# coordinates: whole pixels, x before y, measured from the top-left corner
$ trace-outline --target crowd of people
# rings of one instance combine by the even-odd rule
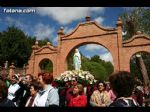
[[[86,85],[79,83],[78,83],[77,79],[72,79],[74,80],[59,83],[54,80],[53,78],[53,74],[45,72],[46,73],[39,73],[37,78],[32,78],[34,77],[30,74],[22,75],[18,74],[14,74],[11,79],[5,78],[1,76],[0,79],[0,106],[3,107],[90,107],[144,107],[150,107],[150,85],[146,85],[144,86],[136,81],[129,72],[123,71],[118,71],[120,72],[113,73],[109,78],[109,83],[107,83],[102,81],[98,81],[94,84],[90,84]]]

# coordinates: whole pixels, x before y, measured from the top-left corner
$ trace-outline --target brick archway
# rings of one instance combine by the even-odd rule
[[[104,46],[103,44],[99,42],[90,41],[88,42],[79,42],[79,44],[78,44],[68,51],[68,52],[65,59],[65,63],[67,63],[69,57],[72,52],[76,50],[75,49],[81,46],[83,46],[89,44],[94,44],[99,45],[106,49],[111,55],[112,57],[112,53],[111,52],[113,51],[109,51],[108,47]],[[113,60],[113,57],[112,58]]]
[[[45,58],[39,62],[39,66],[38,73],[45,72],[45,71],[48,72],[53,72],[53,69],[52,70],[52,71],[45,70],[44,71],[43,66],[45,62],[50,64],[51,65],[52,65],[51,67],[53,68],[53,65],[52,61],[50,59],[46,58]]]
[[[84,45],[89,43],[93,43],[101,45],[105,47],[111,54],[113,59],[114,65],[114,71],[116,71],[125,70],[130,71],[130,59],[133,54],[139,51],[145,51],[150,52],[150,37],[144,35],[139,32],[138,33],[138,34],[134,36],[130,39],[126,41],[122,41],[122,22],[120,18],[118,19],[116,24],[116,28],[105,28],[101,26],[95,21],[90,21],[90,17],[86,17],[86,21],[82,23],[79,23],[75,29],[70,33],[68,34],[64,34],[64,30],[62,27],[58,32],[58,46],[56,47],[53,46],[49,43],[41,48],[39,47],[37,41],[36,43],[33,47],[33,51],[30,58],[28,62],[29,64],[27,71],[27,73],[30,73],[36,75],[38,74],[38,65],[41,59],[47,58],[51,60],[53,64],[53,71],[54,77],[58,76],[63,72],[67,70],[67,57],[70,52],[75,48],[79,46]]]
[[[150,53],[150,37],[142,34],[141,33],[137,33],[137,35],[135,35],[130,39],[123,42],[123,46],[121,52],[122,54],[126,54],[120,57],[122,57],[121,61],[122,59],[122,66],[121,64],[122,70],[126,70],[130,71],[130,60],[132,56],[138,52],[146,52]]]
[[[57,47],[52,46],[48,41],[47,45],[44,46],[40,48],[38,45],[38,42],[36,42],[34,46],[32,48],[32,53],[28,62],[29,65],[28,65],[26,73],[28,74],[32,74],[36,76],[37,76],[40,71],[40,67],[39,65],[42,60],[46,59],[50,60],[53,64],[53,73],[56,74],[58,73],[56,73],[57,69],[56,71],[57,65],[56,67],[57,63],[57,52],[58,54],[57,49]]]

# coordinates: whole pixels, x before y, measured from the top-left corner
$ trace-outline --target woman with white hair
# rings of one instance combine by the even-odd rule
[[[73,57],[73,61],[75,69],[76,70],[80,70],[81,68],[81,56],[78,49],[75,49],[75,53]]]

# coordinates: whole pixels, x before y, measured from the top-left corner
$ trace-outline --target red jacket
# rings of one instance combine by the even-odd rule
[[[87,103],[87,97],[84,95],[80,95],[80,96],[72,98],[71,99],[69,105],[69,107],[86,107]]]
[[[66,92],[66,98],[67,104],[65,105],[69,106],[70,101],[73,97],[73,88],[68,88]]]

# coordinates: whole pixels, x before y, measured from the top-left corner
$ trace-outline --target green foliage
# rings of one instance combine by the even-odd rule
[[[50,60],[46,59],[47,60],[43,60],[40,64],[40,67],[42,71],[51,72],[53,72],[53,64]]]
[[[100,64],[96,62],[90,61],[86,61],[88,62],[83,62],[82,66],[83,64],[83,67],[82,67],[84,71],[88,71],[95,76],[95,79],[100,80],[105,80],[106,77],[105,77],[107,73],[105,68]]]
[[[130,66],[131,72],[134,77],[139,77],[137,78],[141,80],[142,82],[143,80],[142,73],[141,72],[137,65],[136,60],[135,58],[131,60],[133,61],[130,62]]]
[[[150,35],[150,30],[149,32],[150,26],[150,9],[146,9],[141,7],[137,7],[135,8],[131,11],[127,11],[121,14],[121,18],[123,22],[123,29],[128,32],[127,33],[123,38],[125,40],[130,38],[135,34],[136,34],[137,31],[141,31],[146,34],[149,35]]]
[[[91,56],[91,61],[97,62],[97,63],[102,65],[105,69],[106,70],[106,74],[107,78],[111,73],[112,75],[112,73],[114,70],[113,66],[111,62],[106,62],[103,60],[97,55],[96,55],[92,57]],[[106,80],[107,80],[107,79],[106,78]]]
[[[132,72],[133,75],[138,77],[142,82],[143,80],[142,74],[138,66],[137,60],[134,55],[130,63],[131,74]],[[145,52],[140,52],[141,55],[143,60],[146,67],[149,78],[150,78],[150,54]]]
[[[113,72],[114,71],[114,68],[111,62],[106,62],[103,64],[107,72],[107,76],[111,75]],[[108,78],[108,77],[107,77]],[[108,79],[107,80],[108,80]]]
[[[23,31],[18,28],[14,26],[11,26],[7,28],[6,31],[0,32],[0,66],[4,66],[4,62],[7,60],[9,63],[10,66],[10,63],[14,62],[16,67],[23,67],[24,64],[28,64],[27,63],[32,51],[32,47],[35,43],[36,39],[36,37],[33,37],[26,35],[25,34]],[[53,43],[47,38],[43,40],[39,40],[39,46],[42,46],[47,44],[47,42]],[[49,66],[49,64],[46,66],[45,67]],[[46,67],[45,69],[47,69]]]
[[[142,22],[143,30],[145,34],[150,35],[150,29],[149,31],[150,27],[150,9],[145,9],[144,11],[143,9]]]
[[[13,26],[12,27],[8,27],[7,30],[2,32],[1,34],[0,43],[1,41],[0,48],[1,55],[0,56],[0,60],[3,60],[1,64],[5,63],[3,62],[7,60],[8,60],[9,64],[12,62],[14,62],[17,67],[22,67],[27,61],[32,51],[30,44],[28,42],[27,37],[24,33],[24,32],[17,28]]]
[[[33,37],[29,36],[28,35],[27,40],[29,44],[31,48],[33,44],[34,45],[36,41],[36,37]]]
[[[52,45],[52,41],[51,43],[50,39],[46,38],[42,40],[37,41],[39,42],[39,46],[41,47],[47,44],[47,42],[50,42]]]
[[[101,58],[97,55],[93,55],[95,56],[91,57],[91,59],[87,58],[82,55],[81,56],[82,64],[82,68],[80,68],[84,71],[88,71],[95,76],[95,79],[100,80],[107,80],[109,76],[113,71],[114,69],[112,64],[110,63],[112,62],[105,62],[104,60],[100,59]],[[68,60],[68,68],[72,68],[68,70],[73,70],[74,68],[74,67],[70,65],[73,65],[73,60],[72,62],[73,58],[73,54],[75,53],[71,53],[71,55],[69,55]]]
[[[73,62],[73,58],[74,52],[71,52],[69,55],[68,59],[67,57],[68,66],[68,70],[73,70],[74,68]]]

